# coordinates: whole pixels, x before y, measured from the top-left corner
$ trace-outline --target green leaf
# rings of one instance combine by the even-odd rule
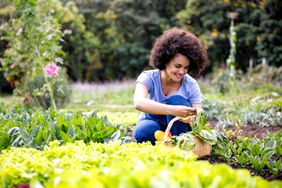
[[[30,133],[32,138],[36,138],[40,130],[41,126],[42,125],[38,125],[34,127],[33,127],[31,131],[31,133]]]
[[[20,134],[14,141],[13,139],[11,146],[15,147],[19,146],[23,146],[24,144],[23,139],[22,141],[22,137]]]
[[[13,127],[9,129],[8,132],[8,133],[11,137],[16,136],[19,134],[20,134],[20,128],[18,127]]]
[[[10,142],[10,138],[9,134],[2,130],[0,130],[0,151],[9,147],[11,143]]]
[[[41,128],[40,130],[34,139],[34,144],[36,144],[38,146],[42,146],[44,141],[43,136],[43,132]]]
[[[61,131],[60,132],[61,136],[64,143],[67,143],[71,141],[71,138],[70,140],[68,136],[65,132]]]
[[[199,133],[200,138],[201,138],[205,141],[212,145],[216,144],[217,140],[217,137],[213,134],[210,132],[206,130],[200,130]]]

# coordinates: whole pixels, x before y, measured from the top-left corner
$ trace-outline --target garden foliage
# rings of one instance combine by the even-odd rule
[[[52,110],[35,111],[29,108],[14,107],[11,111],[2,110],[0,114],[0,151],[11,146],[16,147],[30,147],[39,149],[43,149],[50,141],[57,140],[63,144],[76,141],[77,140],[82,140],[86,143],[92,142],[100,142],[102,143],[107,142],[111,139],[111,135],[119,128],[107,120],[106,116],[98,117],[95,112],[88,115],[83,115],[82,113],[68,112],[59,112]]]
[[[237,38],[236,69],[240,69],[246,72],[249,66],[258,64],[262,62],[262,58],[266,59],[269,64],[279,66],[281,62],[280,52],[281,42],[279,9],[281,2],[277,0],[258,1],[256,0],[244,1],[216,0],[208,2],[204,0],[166,0],[152,1],[148,0],[140,1],[126,0],[82,1],[78,0],[70,1],[65,0],[57,1],[49,0],[49,5],[45,6],[46,2],[40,5],[50,12],[61,26],[60,30],[64,34],[63,39],[59,44],[64,52],[65,65],[67,69],[67,73],[73,81],[97,81],[112,80],[136,77],[141,71],[147,68],[150,50],[155,39],[165,30],[174,26],[189,29],[201,38],[207,49],[210,61],[206,72],[225,64],[225,61],[228,57],[230,47],[228,39],[228,32],[230,21],[226,16],[230,11],[239,14],[234,21]],[[3,22],[7,22],[10,17],[14,18],[20,15],[8,1],[4,1],[3,6],[0,5],[0,12],[3,16]],[[1,32],[3,37],[0,46],[0,57],[4,50],[10,48],[9,41],[11,37],[15,37],[15,30],[13,36],[9,33]],[[11,77],[12,81],[19,78]],[[25,2],[37,2],[29,0]],[[4,23],[3,28],[8,27]]]
[[[235,137],[232,141],[228,142],[221,142],[221,144],[218,144],[213,147],[213,154],[221,156],[225,160],[230,164],[235,163],[239,164],[243,167],[247,167],[249,166],[257,171],[255,172],[260,172],[268,168],[275,177],[282,173],[282,150],[281,146],[282,142],[282,131],[278,131],[277,133],[267,135],[263,139],[253,138],[239,138]]]
[[[82,142],[69,143],[59,147],[59,142],[53,142],[42,151],[33,149],[19,148],[12,148],[3,152],[0,156],[0,173],[1,175],[0,184],[3,188],[15,186],[23,184],[28,184],[32,187],[211,187],[259,187],[263,188],[268,187],[277,187],[281,186],[281,182],[277,181],[269,182],[259,177],[251,177],[249,171],[245,170],[235,170],[224,164],[212,165],[207,162],[195,162],[196,156],[191,152],[184,151],[177,148],[169,148],[163,145],[153,146],[149,143],[139,144],[133,143],[122,145],[118,143],[111,143],[107,144],[93,143],[86,145]]]
[[[249,70],[247,74],[244,74],[237,72],[236,76],[231,85],[230,82],[224,81],[229,79],[228,72],[224,70],[220,70],[214,73],[213,78],[200,83],[205,98],[203,103],[205,111],[208,113],[209,120],[217,120],[219,126],[224,128],[239,125],[248,125],[248,124],[264,126],[274,126],[282,124],[282,105],[281,98],[282,92],[281,88],[282,74],[282,68],[277,68],[262,64]]]
[[[227,136],[222,132],[218,132],[220,131],[210,129],[207,125],[207,114],[205,111],[201,111],[199,112],[198,112],[191,126],[192,130],[186,133],[181,133],[180,135],[176,136],[177,135],[172,136],[172,144],[184,150],[191,151],[195,148],[196,144],[196,142],[194,138],[195,136],[206,143],[212,146],[215,145],[226,145],[228,141]]]
[[[260,36],[265,32],[260,30],[260,20],[265,2],[253,0],[247,1],[242,0],[236,1],[224,0],[215,0],[208,3],[204,0],[189,0],[186,5],[186,8],[180,11],[177,16],[181,25],[193,31],[200,37],[207,47],[209,58],[212,63],[209,68],[218,67],[225,62],[229,54],[230,44],[229,46],[228,36],[230,20],[227,16],[230,12],[236,13],[238,14],[234,21],[235,29],[237,36],[237,45],[236,62],[237,60],[236,68],[240,68],[241,70],[246,71],[251,59],[256,63],[261,62],[261,60],[256,49],[257,48]],[[274,64],[273,61],[268,63]]]
[[[282,32],[281,28],[282,22],[282,17],[281,13],[282,5],[280,1],[281,0],[266,0],[263,8],[260,25],[260,29],[262,33],[259,42],[257,49],[260,56],[266,58],[266,60],[272,64],[279,66],[281,66],[282,62]]]
[[[48,63],[53,62],[62,64],[63,60],[62,57],[64,53],[62,50],[59,42],[62,37],[61,27],[55,15],[53,10],[49,11],[54,7],[56,1],[41,1],[30,0],[26,1],[19,1],[15,2],[16,9],[14,17],[5,30],[6,33],[5,38],[9,43],[9,48],[5,49],[4,58],[1,63],[5,78],[17,89],[15,92],[28,98],[31,102],[44,107],[49,107],[50,100],[54,97],[65,97],[65,101],[59,99],[61,104],[66,101],[70,91],[67,87],[66,75],[62,72],[60,72],[60,76],[51,84],[44,73],[44,68]]]

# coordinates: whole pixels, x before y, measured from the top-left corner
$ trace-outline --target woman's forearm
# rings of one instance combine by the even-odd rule
[[[134,99],[134,107],[137,109],[146,113],[153,114],[167,115],[171,115],[173,114],[173,110],[171,105],[164,104],[156,102],[147,98],[137,98],[139,99]]]
[[[196,114],[197,107],[190,107],[182,105],[172,105],[159,103],[147,98],[137,97],[135,97],[134,100],[134,107],[139,110],[143,112],[151,114],[168,115],[172,115],[180,117],[185,117]]]

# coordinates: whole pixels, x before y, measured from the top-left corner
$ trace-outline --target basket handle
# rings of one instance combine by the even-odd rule
[[[180,117],[175,117],[171,120],[170,121],[168,125],[165,132],[163,141],[166,141],[168,136],[168,134],[174,122],[180,119]]]
[[[182,119],[186,120],[184,119],[190,118],[190,116],[188,116],[184,118],[180,117],[175,117],[171,120],[170,121],[168,125],[164,135],[164,139],[162,140],[166,141],[168,136],[168,134],[174,122],[178,120]],[[196,115],[202,111],[204,110],[201,108],[196,108]],[[192,122],[191,125],[189,123],[188,125],[192,127]]]
[[[170,121],[167,127],[164,135],[164,139],[162,140],[166,141],[168,136],[168,134],[171,128],[175,121],[182,119],[190,118],[190,116],[185,117],[187,118],[175,117],[171,120]],[[187,124],[192,127],[189,123]]]

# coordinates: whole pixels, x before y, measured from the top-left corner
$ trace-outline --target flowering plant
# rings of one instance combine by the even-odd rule
[[[29,105],[41,106],[45,108],[53,107],[53,109],[57,109],[57,106],[61,107],[68,102],[71,93],[66,76],[66,70],[56,65],[56,63],[51,62],[47,65],[42,67],[42,72],[33,77],[31,77],[28,79],[23,91],[25,94],[25,103]]]
[[[55,77],[57,78],[59,74],[58,75],[59,68],[54,62],[50,62],[44,69],[45,75],[45,79],[47,88],[50,94],[51,101],[54,109],[56,110],[56,105],[55,100],[53,94],[54,96],[53,88],[50,84],[51,81],[47,79],[49,78],[47,77]]]
[[[7,29],[4,30],[6,34],[9,48],[5,51],[3,61],[1,58],[1,68],[3,67],[5,77],[11,84],[14,88],[14,94],[24,97],[24,103],[31,106],[40,106],[46,108],[52,107],[56,110],[56,105],[61,106],[67,102],[70,95],[70,91],[67,80],[67,75],[64,69],[57,66],[56,63],[63,63],[63,59],[61,58],[64,54],[60,42],[63,36],[61,29],[62,28],[56,13],[53,11],[45,11],[48,10],[54,10],[54,8],[61,5],[55,0],[46,1],[44,0],[30,0],[28,1],[12,1],[16,9],[15,13],[23,13],[16,16],[15,14],[9,23],[8,21]]]
[[[50,62],[44,69],[44,71],[48,78],[49,77],[58,77],[58,74],[59,68],[54,62]]]

